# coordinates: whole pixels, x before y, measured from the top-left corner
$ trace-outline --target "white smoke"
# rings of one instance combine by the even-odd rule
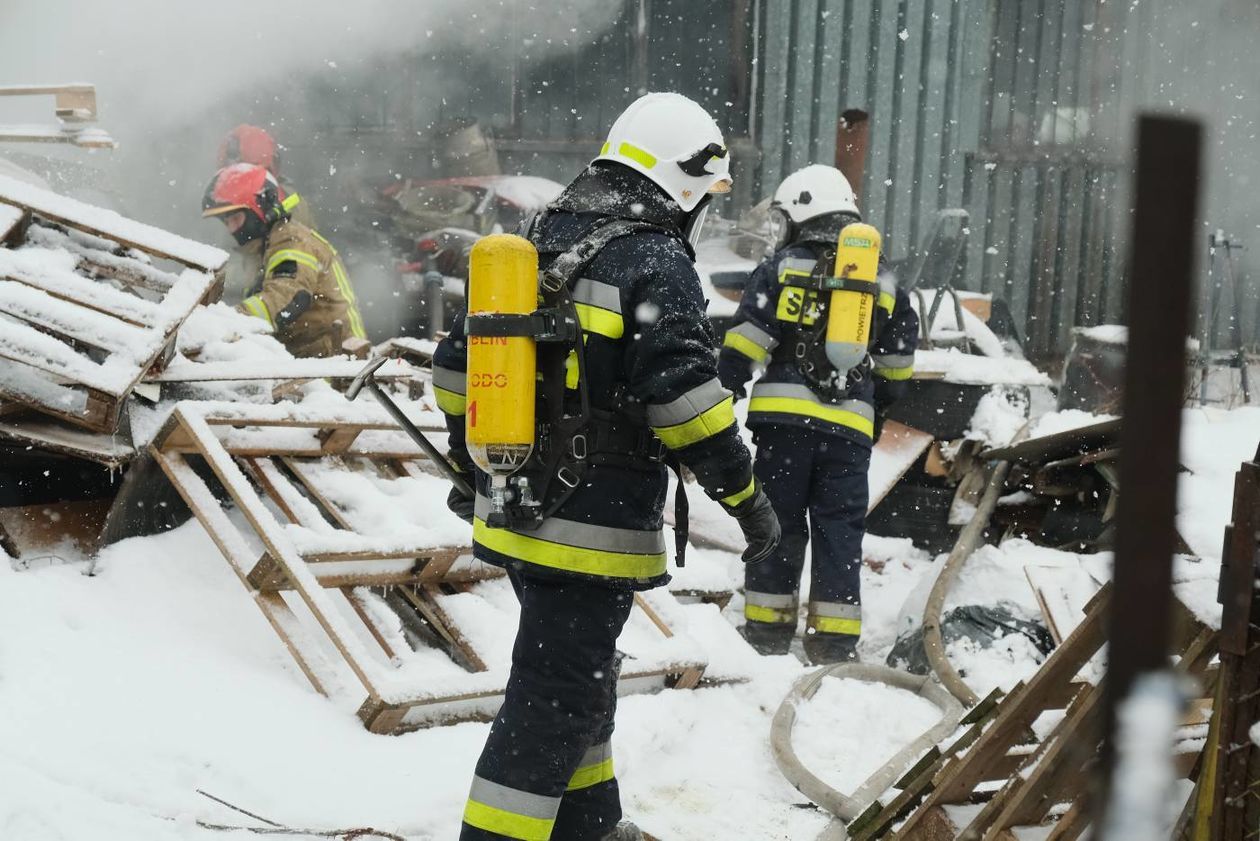
[[[601,32],[621,14],[621,4],[604,0],[540,0],[536,4],[501,0],[218,0],[5,0],[0,3],[0,84],[85,81],[96,83],[102,113],[120,135],[136,131],[156,132],[191,121],[226,99],[255,94],[269,82],[318,74],[334,84],[339,74],[399,52],[423,55],[429,46],[461,44],[475,61],[478,47],[495,50],[500,37],[515,37],[536,47],[538,55],[571,47]]]

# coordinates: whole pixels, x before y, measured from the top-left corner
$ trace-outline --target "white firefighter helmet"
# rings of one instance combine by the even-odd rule
[[[691,99],[676,93],[649,93],[636,100],[615,121],[596,161],[614,161],[638,171],[656,184],[689,214],[708,193],[724,193],[730,190],[729,156],[720,128],[706,110]]]
[[[794,223],[799,224],[820,216],[836,213],[847,213],[860,217],[855,194],[846,177],[835,167],[818,164],[813,164],[796,171],[785,178],[775,193],[771,208],[779,209]]]

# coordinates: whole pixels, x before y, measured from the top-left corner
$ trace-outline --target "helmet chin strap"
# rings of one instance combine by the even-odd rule
[[[699,203],[687,216],[683,232],[693,249],[697,247],[701,236],[704,223],[707,217],[712,197],[706,194]]]
[[[246,220],[232,235],[238,244],[243,246],[266,235],[268,228],[257,215],[250,211],[246,211]]]

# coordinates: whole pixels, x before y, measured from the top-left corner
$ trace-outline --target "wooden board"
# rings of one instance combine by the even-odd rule
[[[1061,644],[1084,619],[1086,606],[1102,586],[1088,572],[1079,566],[1054,566],[1031,564],[1025,567],[1025,573],[1040,607],[1048,629],[1057,644]]]
[[[0,440],[7,440],[49,451],[85,459],[111,467],[120,467],[129,462],[136,454],[126,435],[94,433],[54,421],[37,418],[0,417]]]
[[[276,380],[353,379],[365,366],[365,362],[357,360],[333,359],[280,359],[243,365],[238,362],[203,363],[183,362],[144,377],[146,382],[176,383]],[[382,381],[406,380],[418,376],[420,372],[405,362],[389,363],[376,372],[375,378]]]
[[[872,450],[869,485],[868,513],[876,508],[933,442],[933,435],[889,419],[884,424],[880,438]]]
[[[38,217],[99,236],[137,250],[212,274],[219,272],[227,262],[229,255],[223,250],[191,240],[149,225],[129,220],[116,213],[45,190],[0,174],[0,202],[29,210]]]
[[[0,532],[7,536],[9,545],[4,549],[18,559],[55,552],[61,547],[68,547],[86,556],[94,550],[110,507],[110,499],[45,504],[0,508]]]
[[[111,240],[98,250],[76,242],[69,234],[37,222],[24,229],[22,239],[8,244],[25,246],[21,259],[9,249],[0,247],[0,362],[15,374],[0,381],[0,400],[26,405],[49,417],[96,432],[110,434],[116,431],[125,401],[142,377],[165,357],[179,328],[197,305],[213,294],[219,279],[211,269],[183,269],[179,275],[163,275],[141,256],[104,250],[135,244]],[[47,192],[18,190],[27,186],[0,175],[0,202],[11,200],[10,193],[32,201],[34,206],[0,203],[4,216],[34,214],[44,221],[46,207],[100,222],[112,217],[104,211]],[[58,261],[45,263],[28,259],[33,253],[61,254],[66,248],[77,249],[81,261],[73,268]],[[145,293],[116,288],[111,281],[124,274],[142,285]],[[117,216],[119,229],[135,232],[126,221]],[[163,246],[185,241],[167,234]],[[159,275],[171,278],[171,285],[160,289]],[[100,252],[96,263],[86,258],[87,251]]]

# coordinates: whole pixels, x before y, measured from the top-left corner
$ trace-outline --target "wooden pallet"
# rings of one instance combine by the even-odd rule
[[[1220,679],[1217,687],[1216,704],[1204,757],[1204,772],[1194,798],[1187,836],[1195,841],[1240,841],[1260,837],[1260,747],[1253,742],[1250,732],[1260,718],[1260,536],[1260,450],[1252,461],[1243,463],[1237,474],[1231,522],[1226,528],[1219,596],[1223,607],[1220,660]]]
[[[0,357],[8,374],[0,383],[0,400],[27,406],[77,427],[108,434],[116,430],[126,399],[144,375],[170,355],[175,334],[195,307],[218,296],[227,255],[223,252],[0,175],[0,246],[0,284]]]
[[[389,421],[347,404],[343,415],[315,415],[293,406],[240,406],[180,402],[149,450],[225,557],[316,690],[330,696],[356,695],[360,717],[372,732],[391,733],[437,723],[488,718],[494,712],[505,685],[505,676],[486,669],[486,652],[474,644],[477,628],[460,627],[446,603],[478,582],[503,575],[500,569],[475,562],[467,545],[433,545],[419,526],[427,521],[420,505],[402,529],[398,520],[377,521],[369,514],[400,503],[419,481],[429,480],[424,454]],[[400,680],[395,665],[406,658],[409,637],[423,641],[472,674],[458,689]],[[623,687],[696,686],[706,665],[694,657],[677,662],[623,670]],[[660,613],[640,596],[635,613],[663,638],[674,634]],[[393,611],[411,637],[381,623],[381,605]],[[234,504],[241,517],[231,517],[214,491]]]
[[[856,840],[883,838],[916,841],[947,839],[1010,841],[1014,827],[1046,824],[1058,817],[1048,837],[1064,841],[1076,839],[1086,827],[1088,812],[1083,805],[1090,776],[1085,769],[1097,752],[1101,735],[1102,690],[1077,676],[1083,667],[1097,655],[1106,638],[1105,622],[1111,587],[1107,584],[1089,604],[1084,617],[1033,677],[999,700],[994,695],[982,700],[963,722],[969,726],[951,746],[927,755],[896,784],[897,794],[886,804],[876,804],[850,826],[850,837]],[[1187,609],[1177,605],[1179,631],[1175,646],[1181,671],[1202,677],[1216,651],[1218,633],[1199,624]],[[962,828],[955,825],[946,807],[982,805]],[[1183,725],[1201,728],[1206,718],[1206,699],[1193,704]],[[1179,769],[1186,776],[1195,770],[1199,751],[1189,748],[1178,755]],[[1057,718],[1057,723],[1041,737],[1036,736],[1038,719],[1042,725]]]

